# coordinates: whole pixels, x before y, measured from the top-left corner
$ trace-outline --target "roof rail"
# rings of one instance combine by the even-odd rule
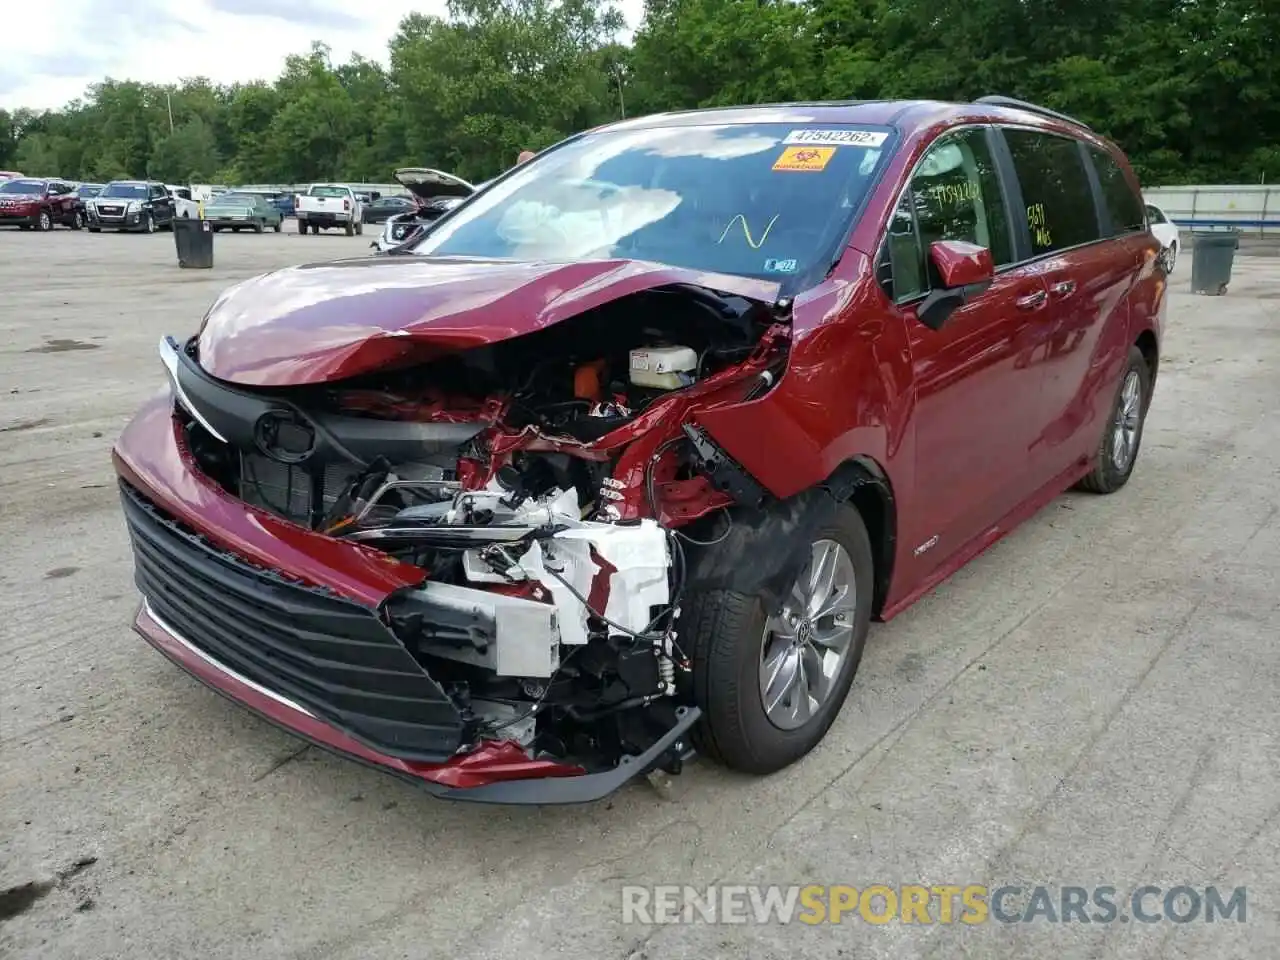
[[[1087,124],[1072,116],[1026,101],[999,95],[986,95],[978,98],[974,103],[1024,110],[1071,123],[1086,129],[1091,129]]]

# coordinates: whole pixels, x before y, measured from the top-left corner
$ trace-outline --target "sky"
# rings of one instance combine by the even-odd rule
[[[54,109],[84,94],[88,85],[106,78],[157,83],[174,83],[185,77],[204,76],[218,84],[277,77],[288,54],[308,52],[312,40],[328,44],[337,63],[356,53],[386,63],[387,43],[403,17],[412,12],[443,14],[445,0],[56,0],[58,29],[22,30],[20,44],[6,44],[0,60],[0,109]],[[638,24],[643,0],[618,0],[630,26]],[[35,14],[39,7],[22,5],[19,20]]]

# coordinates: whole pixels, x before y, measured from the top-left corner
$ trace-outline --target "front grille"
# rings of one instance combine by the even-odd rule
[[[454,753],[463,739],[463,721],[453,703],[372,610],[323,590],[295,583],[232,555],[169,518],[127,483],[121,482],[122,501],[135,556],[135,578],[139,589],[159,618],[202,652],[263,687],[288,697],[349,735],[386,754],[419,761],[442,762]]]

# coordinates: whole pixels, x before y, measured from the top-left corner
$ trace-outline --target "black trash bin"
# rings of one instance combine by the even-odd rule
[[[175,218],[172,222],[178,261],[181,268],[213,268],[213,236],[209,221],[203,219],[187,218]]]
[[[1230,280],[1235,251],[1239,244],[1239,235],[1237,230],[1193,232],[1191,287],[1194,294],[1218,296],[1225,294]]]

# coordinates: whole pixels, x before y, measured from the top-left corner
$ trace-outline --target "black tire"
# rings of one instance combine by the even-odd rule
[[[296,221],[297,225],[297,233],[304,236],[307,232],[307,222],[303,219],[299,219]]]
[[[1136,346],[1130,346],[1126,366],[1122,375],[1099,442],[1095,452],[1095,461],[1092,471],[1076,485],[1078,489],[1099,494],[1110,494],[1123,487],[1131,475],[1138,458],[1151,394],[1150,374],[1145,359]],[[1116,433],[1121,429],[1120,412],[1125,386],[1132,374],[1136,374],[1140,395],[1138,399],[1136,432],[1131,452],[1123,465],[1118,464],[1114,454]]]
[[[211,225],[211,231],[215,233],[220,232],[221,227],[217,225]]]
[[[354,235],[356,231],[352,222],[348,220],[345,226],[345,234],[349,237]]]
[[[254,223],[253,228],[255,233],[259,234],[263,233],[265,229],[265,225],[264,221],[259,220]]]
[[[276,233],[280,233],[282,230],[282,220],[276,222],[273,226],[273,231]]]
[[[319,224],[313,223],[310,226],[312,235],[318,235],[320,232],[320,228]]]
[[[101,227],[88,226],[88,232],[96,234],[101,232]]]
[[[239,233],[241,228],[237,226],[233,226],[230,230],[234,233]]]
[[[693,699],[704,713],[691,737],[698,752],[730,768],[754,774],[770,774],[804,757],[823,739],[846,699],[859,664],[870,622],[875,568],[869,536],[859,512],[851,505],[841,505],[813,531],[813,540],[830,539],[844,547],[854,568],[856,595],[850,646],[827,698],[801,727],[787,731],[773,724],[766,712],[760,690],[760,673],[767,619],[761,598],[727,589],[712,590],[692,595],[680,620],[679,643],[692,662]]]
[[[33,225],[34,229],[40,232],[47,232],[53,230],[53,222],[51,214],[48,210],[42,209],[37,215]]]
[[[154,218],[150,212],[144,212],[142,216],[142,232],[149,234],[154,234],[156,227]]]
[[[1175,269],[1178,253],[1178,244],[1176,240],[1170,246],[1169,270],[1170,274]]]
[[[355,231],[356,235],[363,235],[363,222],[358,221],[355,225]]]
[[[83,214],[78,210],[74,210],[69,225],[70,229],[78,231],[84,227],[84,221]]]

